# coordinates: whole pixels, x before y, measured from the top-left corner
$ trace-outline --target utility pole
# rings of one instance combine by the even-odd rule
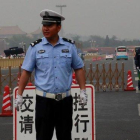
[[[56,5],[56,7],[60,8],[60,13],[62,16],[62,8],[66,7],[66,5]],[[63,25],[60,32],[60,36],[64,37],[63,36],[63,32],[64,33],[63,29]],[[62,26],[62,23],[61,24]]]
[[[23,48],[23,49],[25,56],[26,54],[26,43],[22,42],[18,44]]]
[[[7,44],[5,40],[6,39],[8,38],[6,37],[0,37],[0,39],[2,39],[4,43],[4,50],[7,49]]]

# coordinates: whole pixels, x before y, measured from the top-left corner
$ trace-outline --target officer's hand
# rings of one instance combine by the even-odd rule
[[[21,95],[17,94],[16,96],[15,103],[15,107],[17,110],[18,112],[19,110],[19,108],[20,110],[23,102],[23,97]]]
[[[86,89],[82,89],[84,90],[80,90],[80,103],[83,107],[84,106],[87,104],[88,99],[88,95],[86,93]]]

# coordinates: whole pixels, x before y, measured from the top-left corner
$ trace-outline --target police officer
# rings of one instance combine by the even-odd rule
[[[80,101],[83,107],[87,102],[88,97],[86,93],[85,82],[85,76],[83,68],[84,65],[81,59],[77,54],[77,50],[73,41],[63,38],[59,37],[58,33],[61,28],[61,23],[65,18],[61,15],[51,10],[46,9],[40,12],[40,16],[43,18],[42,25],[43,23],[42,30],[44,37],[34,42],[30,45],[23,63],[22,67],[23,71],[20,79],[18,93],[15,102],[15,108],[21,107],[23,101],[22,94],[32,72],[35,68],[35,75],[36,97],[36,140],[51,140],[53,135],[54,127],[56,130],[56,136],[58,140],[72,140],[71,132],[72,130],[72,124],[73,104],[73,100],[71,94],[72,72],[75,71],[77,81],[80,87]]]
[[[135,61],[136,69],[138,67],[138,60],[139,58],[138,58],[138,54],[137,54],[137,56],[136,56],[136,53],[139,53],[138,50],[140,51],[139,49],[140,49],[140,47],[136,47],[134,48],[134,61]],[[137,58],[136,57],[137,57]]]
[[[135,53],[136,51],[134,59],[135,60],[135,64],[138,74],[139,79],[138,82],[138,88],[140,91],[140,48],[136,48],[138,49],[135,49]]]

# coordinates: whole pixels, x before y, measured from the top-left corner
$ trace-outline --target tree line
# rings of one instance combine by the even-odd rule
[[[82,36],[78,35],[71,35],[70,38],[74,40],[78,46],[86,48],[87,47],[108,47],[125,46],[140,46],[140,40],[136,39],[130,40],[124,40],[126,39],[121,40],[117,39],[117,37],[115,36],[109,37],[107,34],[106,37],[96,36],[98,35],[91,35],[87,37],[89,38],[85,41],[81,40]],[[31,43],[40,38],[42,38],[43,35],[41,34],[38,35],[34,35],[30,36],[24,35],[15,35],[10,38],[7,38],[6,41],[9,45],[7,46],[11,47],[20,46],[20,48],[23,44],[21,43],[24,43],[26,45],[27,49],[30,44]]]
[[[87,41],[83,41],[79,39],[82,37],[78,35],[73,37],[72,36],[73,40],[75,40],[77,42],[81,42],[79,43],[83,45],[81,46],[85,48],[88,47],[110,47],[125,46],[140,46],[140,41],[139,39],[127,40],[126,39],[120,40],[114,35],[113,36],[109,38],[109,37],[107,34],[105,38],[100,36],[94,35],[89,36],[89,39]]]

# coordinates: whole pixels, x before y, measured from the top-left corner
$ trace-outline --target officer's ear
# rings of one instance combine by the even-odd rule
[[[58,33],[61,29],[61,24],[57,24]]]

